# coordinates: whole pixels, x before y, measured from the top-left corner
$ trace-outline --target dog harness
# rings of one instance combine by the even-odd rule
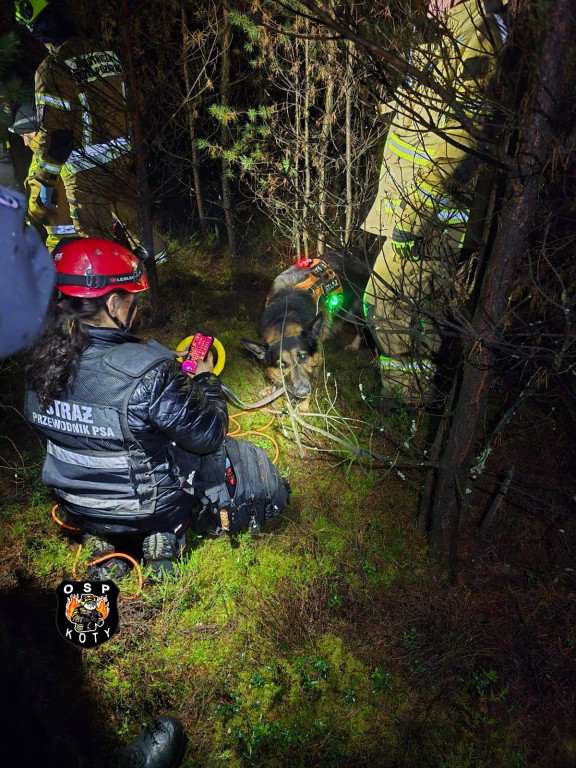
[[[340,279],[336,273],[327,263],[320,259],[310,259],[303,258],[298,261],[296,265],[299,268],[305,270],[309,273],[303,281],[293,287],[309,292],[313,297],[316,303],[316,310],[318,311],[320,301],[323,297],[328,311],[333,312],[339,308],[343,300],[343,288]]]

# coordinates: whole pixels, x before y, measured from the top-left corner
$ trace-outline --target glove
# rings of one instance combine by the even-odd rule
[[[419,261],[421,257],[421,249],[423,238],[415,235],[413,233],[405,231],[395,226],[392,234],[391,241],[392,247],[396,255],[405,260],[415,261]]]
[[[49,225],[51,220],[54,215],[54,208],[46,208],[42,202],[40,197],[42,185],[35,177],[29,176],[25,182],[25,188],[29,191],[28,208],[29,215],[37,222],[45,226]]]
[[[56,206],[52,202],[52,196],[53,188],[40,183],[38,198],[43,206],[49,210],[56,211]]]

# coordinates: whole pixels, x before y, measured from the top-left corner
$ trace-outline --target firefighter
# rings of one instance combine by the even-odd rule
[[[35,96],[40,128],[36,151],[37,167],[33,176],[38,183],[38,204],[50,209],[57,179],[62,176],[76,233],[84,237],[114,238],[113,220],[120,223],[132,250],[143,252],[142,237],[136,198],[137,185],[133,169],[128,110],[125,98],[125,83],[120,60],[115,52],[77,35],[64,6],[57,0],[16,0],[16,19],[28,29],[36,39],[47,47],[49,53],[37,69],[35,79]],[[154,232],[154,257],[157,262],[163,261],[166,255],[161,237]]]
[[[84,543],[97,556],[111,555],[102,565],[95,565],[89,575],[93,579],[120,578],[128,569],[126,560],[113,556],[116,543],[128,535],[132,541],[140,540],[144,559],[157,579],[174,570],[172,564],[184,547],[184,535],[195,509],[194,478],[202,457],[219,449],[227,432],[228,416],[221,384],[213,372],[212,357],[199,361],[193,379],[182,372],[174,353],[154,341],[144,345],[131,332],[140,293],[149,288],[140,260],[119,244],[99,239],[83,238],[63,244],[54,254],[58,295],[51,305],[42,335],[27,352],[25,414],[47,440],[47,453],[43,469],[43,482],[54,490],[70,525],[84,532]]]
[[[377,197],[362,226],[367,231],[385,238],[364,294],[365,316],[379,349],[382,385],[376,400],[385,407],[427,404],[435,399],[436,356],[441,342],[440,321],[458,292],[454,282],[467,226],[471,199],[478,168],[468,150],[480,147],[483,129],[490,122],[486,96],[496,65],[496,54],[505,41],[506,29],[500,3],[481,0],[431,0],[427,15],[442,36],[435,43],[413,49],[409,62],[435,82],[440,89],[409,79],[397,90],[393,104],[379,108],[382,113],[389,112],[390,126],[385,143]]]
[[[57,180],[52,193],[52,205],[49,209],[43,205],[39,199],[40,189],[40,183],[34,175],[38,167],[38,161],[35,154],[37,145],[38,124],[36,120],[36,110],[32,105],[24,104],[19,109],[13,123],[9,128],[11,132],[21,136],[25,146],[29,147],[33,154],[24,186],[29,196],[28,214],[34,221],[43,226],[46,231],[46,246],[50,252],[63,240],[77,237],[76,231],[70,215],[70,209],[67,201],[65,188],[60,175]]]
[[[96,630],[98,626],[98,622],[103,618],[104,614],[98,608],[97,598],[91,594],[82,596],[80,603],[74,610],[70,619],[75,626],[75,629],[78,633],[83,632],[91,632]]]

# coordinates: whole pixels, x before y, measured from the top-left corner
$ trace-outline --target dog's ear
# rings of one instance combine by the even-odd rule
[[[268,344],[251,341],[242,337],[241,341],[245,348],[257,357],[261,361],[265,359],[268,349]]]
[[[323,326],[324,318],[322,314],[318,314],[314,319],[308,328],[305,329],[305,335],[309,338],[314,341],[318,341],[321,335]]]

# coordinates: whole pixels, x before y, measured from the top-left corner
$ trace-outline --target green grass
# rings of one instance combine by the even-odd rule
[[[448,586],[428,563],[426,545],[415,526],[422,473],[369,458],[360,464],[349,451],[301,425],[296,439],[289,414],[282,414],[260,435],[247,435],[272,456],[278,445],[278,466],[294,488],[289,506],[258,535],[199,539],[191,536],[177,578],[158,585],[147,584],[136,600],[120,601],[120,631],[101,647],[82,653],[81,665],[99,725],[121,745],[155,716],[169,712],[182,719],[191,742],[184,768],[227,766],[313,767],[520,768],[539,765],[548,737],[538,729],[535,711],[524,713],[527,701],[554,708],[554,721],[562,738],[557,754],[570,756],[569,713],[561,694],[566,665],[562,653],[550,659],[545,653],[564,637],[566,660],[573,649],[573,636],[548,606],[565,605],[564,583],[536,580],[522,614],[544,617],[533,628],[523,623],[524,645],[518,646],[517,598],[497,583],[466,581]],[[241,266],[228,255],[218,260],[187,246],[160,276],[170,313],[166,323],[148,333],[171,347],[197,329],[217,335],[227,350],[227,364],[222,379],[247,403],[256,400],[265,383],[258,368],[240,345],[240,336],[257,337],[257,307],[263,296],[231,295],[229,287]],[[70,575],[78,543],[64,534],[49,517],[53,501],[38,475],[41,453],[37,444],[4,471],[3,481],[9,501],[1,510],[0,588],[15,591],[24,581],[49,591]],[[414,439],[411,422],[402,417],[389,420],[363,406],[358,389],[358,372],[370,371],[370,352],[363,349],[355,363],[332,342],[327,347],[327,376],[318,398],[319,414],[308,423],[385,456],[394,451],[391,432],[402,442]],[[271,418],[269,413],[243,414],[235,423],[241,431],[260,429]],[[535,658],[550,677],[531,687]],[[189,294],[178,289],[179,270],[185,270]],[[207,258],[215,269],[213,279],[203,286]],[[123,597],[135,594],[134,578],[121,588]],[[89,554],[83,552],[78,567],[80,574]]]

